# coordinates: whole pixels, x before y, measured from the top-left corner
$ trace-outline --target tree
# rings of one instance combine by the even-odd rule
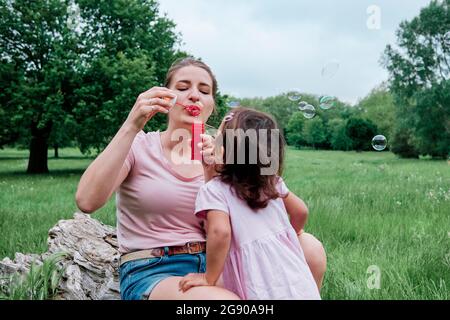
[[[450,0],[437,1],[433,0],[427,7],[423,8],[418,16],[409,21],[402,22],[397,33],[397,39],[398,49],[388,45],[384,53],[383,62],[390,75],[389,83],[390,89],[395,98],[396,107],[396,126],[391,148],[401,156],[417,156],[417,154],[428,154],[434,157],[446,157],[450,152],[449,142],[450,138],[450,105],[448,101],[448,96],[443,91],[448,90],[450,78],[450,43],[448,39],[448,33],[450,29]],[[396,143],[408,143],[408,146],[397,146]]]
[[[180,40],[174,30],[175,24],[165,16],[159,16],[159,9],[158,4],[155,0],[105,1],[77,0],[80,14],[80,30],[83,40],[83,46],[85,54],[82,61],[83,67],[80,76],[81,85],[74,92],[75,97],[73,115],[79,128],[76,140],[82,152],[89,153],[94,149],[97,154],[107,145],[127,116],[139,94],[154,86],[163,86],[166,72],[175,59],[187,54],[174,49]],[[145,130],[163,130],[166,125],[166,116],[158,114],[146,126]]]
[[[352,118],[347,121],[346,127],[346,133],[348,137],[352,140],[352,149],[359,151],[366,151],[371,149],[371,142],[373,138],[376,134],[378,130],[374,124],[369,120],[358,118]]]
[[[271,114],[276,120],[280,128],[283,129],[285,128],[290,118],[297,108],[296,103],[289,100],[285,94],[278,94],[280,95],[264,98],[260,98],[242,99],[240,102],[242,106],[248,107],[252,107],[261,111]]]
[[[347,121],[343,119],[339,118],[334,118],[328,122],[328,130],[330,133],[329,141],[333,150],[339,150],[346,151],[351,150],[352,146],[352,141],[347,134],[346,127]]]
[[[321,148],[325,148],[327,140],[327,132],[326,127],[322,119],[318,117],[305,121],[302,132],[305,140],[307,144],[308,144],[314,148],[318,147]]]
[[[450,154],[450,81],[443,81],[428,89],[423,89],[421,95],[416,98],[416,126],[415,133],[417,136],[417,149],[423,154],[429,155],[435,158],[447,158]]]
[[[68,1],[59,0],[26,1],[22,0],[0,0],[0,13],[2,20],[0,25],[1,79],[1,89],[4,93],[1,101],[3,110],[9,117],[9,121],[1,125],[9,128],[9,143],[16,141],[23,145],[29,145],[30,152],[27,173],[47,172],[47,154],[48,140],[54,124],[60,118],[60,114],[65,111],[64,86],[74,78],[76,53],[76,41],[66,24],[68,16]]]
[[[414,137],[413,128],[408,126],[404,121],[395,126],[392,138],[390,142],[390,149],[392,152],[405,158],[419,158],[419,153],[416,146],[417,141]]]
[[[305,121],[305,117],[304,119],[303,115],[299,112],[293,114],[289,120],[288,124],[286,128],[286,140],[288,145],[291,145],[296,147],[299,148],[304,145],[306,145],[306,142],[304,138],[303,132],[303,128]]]
[[[208,120],[207,124],[217,129],[218,129],[225,115],[229,110],[226,103],[228,99],[228,95],[222,95],[218,90],[216,97],[216,110],[212,114]]]
[[[395,108],[394,99],[388,88],[386,83],[383,83],[375,88],[363,99],[358,103],[358,107],[362,110],[361,117],[372,121],[377,126],[379,130],[378,134],[383,134],[389,140],[393,133],[393,129],[395,125]]]
[[[70,0],[46,0],[36,1],[14,0],[0,0],[0,12],[2,19],[0,26],[0,44],[1,60],[0,77],[1,91],[0,98],[1,108],[0,117],[9,116],[10,121],[1,124],[0,139],[1,144],[16,142],[21,145],[29,145],[30,155],[27,172],[32,173],[48,172],[47,161],[47,150],[50,142],[54,146],[66,145],[75,142],[83,152],[88,152],[93,148],[99,151],[104,147],[126,117],[138,94],[155,85],[162,85],[166,71],[175,58],[185,54],[174,49],[180,38],[174,31],[174,23],[167,18],[159,15],[157,2],[152,0],[108,1]],[[165,120],[161,116],[148,123],[152,128],[165,126]]]

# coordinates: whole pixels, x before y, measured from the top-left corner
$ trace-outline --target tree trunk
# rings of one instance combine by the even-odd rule
[[[54,148],[54,158],[59,158],[58,147],[58,145],[55,145]]]
[[[7,257],[0,261],[0,289],[4,279],[13,274],[23,274],[29,272],[32,261],[41,266],[43,260],[56,253],[65,252],[66,256],[57,264],[64,270],[58,286],[58,294],[52,299],[59,300],[115,300],[120,299],[119,284],[119,254],[115,228],[105,225],[85,214],[77,212],[71,220],[60,220],[48,233],[48,251],[41,255],[16,253],[14,260]]]
[[[30,143],[30,152],[27,173],[47,173],[49,172],[47,163],[48,157],[47,153],[48,149],[47,139],[43,136],[33,136]]]

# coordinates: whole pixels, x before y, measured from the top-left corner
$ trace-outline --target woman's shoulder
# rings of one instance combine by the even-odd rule
[[[136,139],[145,139],[159,137],[160,133],[160,131],[153,131],[145,132],[142,130],[140,131],[139,131],[135,138]]]
[[[134,139],[133,143],[137,143],[141,144],[143,143],[147,144],[155,141],[159,138],[159,131],[155,131],[145,132],[142,130],[138,132]]]

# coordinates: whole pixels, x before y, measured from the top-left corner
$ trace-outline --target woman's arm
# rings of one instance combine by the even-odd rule
[[[112,194],[128,175],[128,171],[124,163],[134,139],[138,132],[142,130],[148,120],[152,118],[156,113],[160,112],[167,113],[172,104],[162,99],[165,97],[173,97],[175,96],[169,89],[165,88],[154,87],[139,95],[135,103],[126,120],[115,136],[102,153],[91,163],[82,176],[79,183],[76,194],[76,203],[79,209],[86,213],[91,213],[104,205]]]
[[[283,198],[283,202],[290,217],[290,222],[293,227],[298,234],[304,227],[306,223],[308,216],[308,209],[306,205],[303,200],[298,197],[293,193],[289,192],[287,197]]]
[[[191,273],[185,276],[179,283],[179,288],[183,292],[193,287],[200,286],[214,286],[222,273],[231,243],[231,226],[228,214],[224,212],[215,210],[212,210],[207,213],[207,234],[206,273]]]
[[[118,132],[102,153],[92,162],[83,174],[78,185],[76,196],[76,202],[79,209],[86,213],[91,213],[104,205],[112,194],[128,175],[128,171],[124,164],[125,160],[130,149],[136,133],[128,127],[122,126]]]

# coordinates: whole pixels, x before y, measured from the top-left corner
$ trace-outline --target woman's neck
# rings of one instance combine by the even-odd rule
[[[161,142],[165,150],[171,151],[178,145],[181,143],[185,143],[184,148],[190,148],[190,143],[184,140],[191,139],[191,131],[189,126],[181,127],[176,127],[169,124],[167,130],[161,133]]]

